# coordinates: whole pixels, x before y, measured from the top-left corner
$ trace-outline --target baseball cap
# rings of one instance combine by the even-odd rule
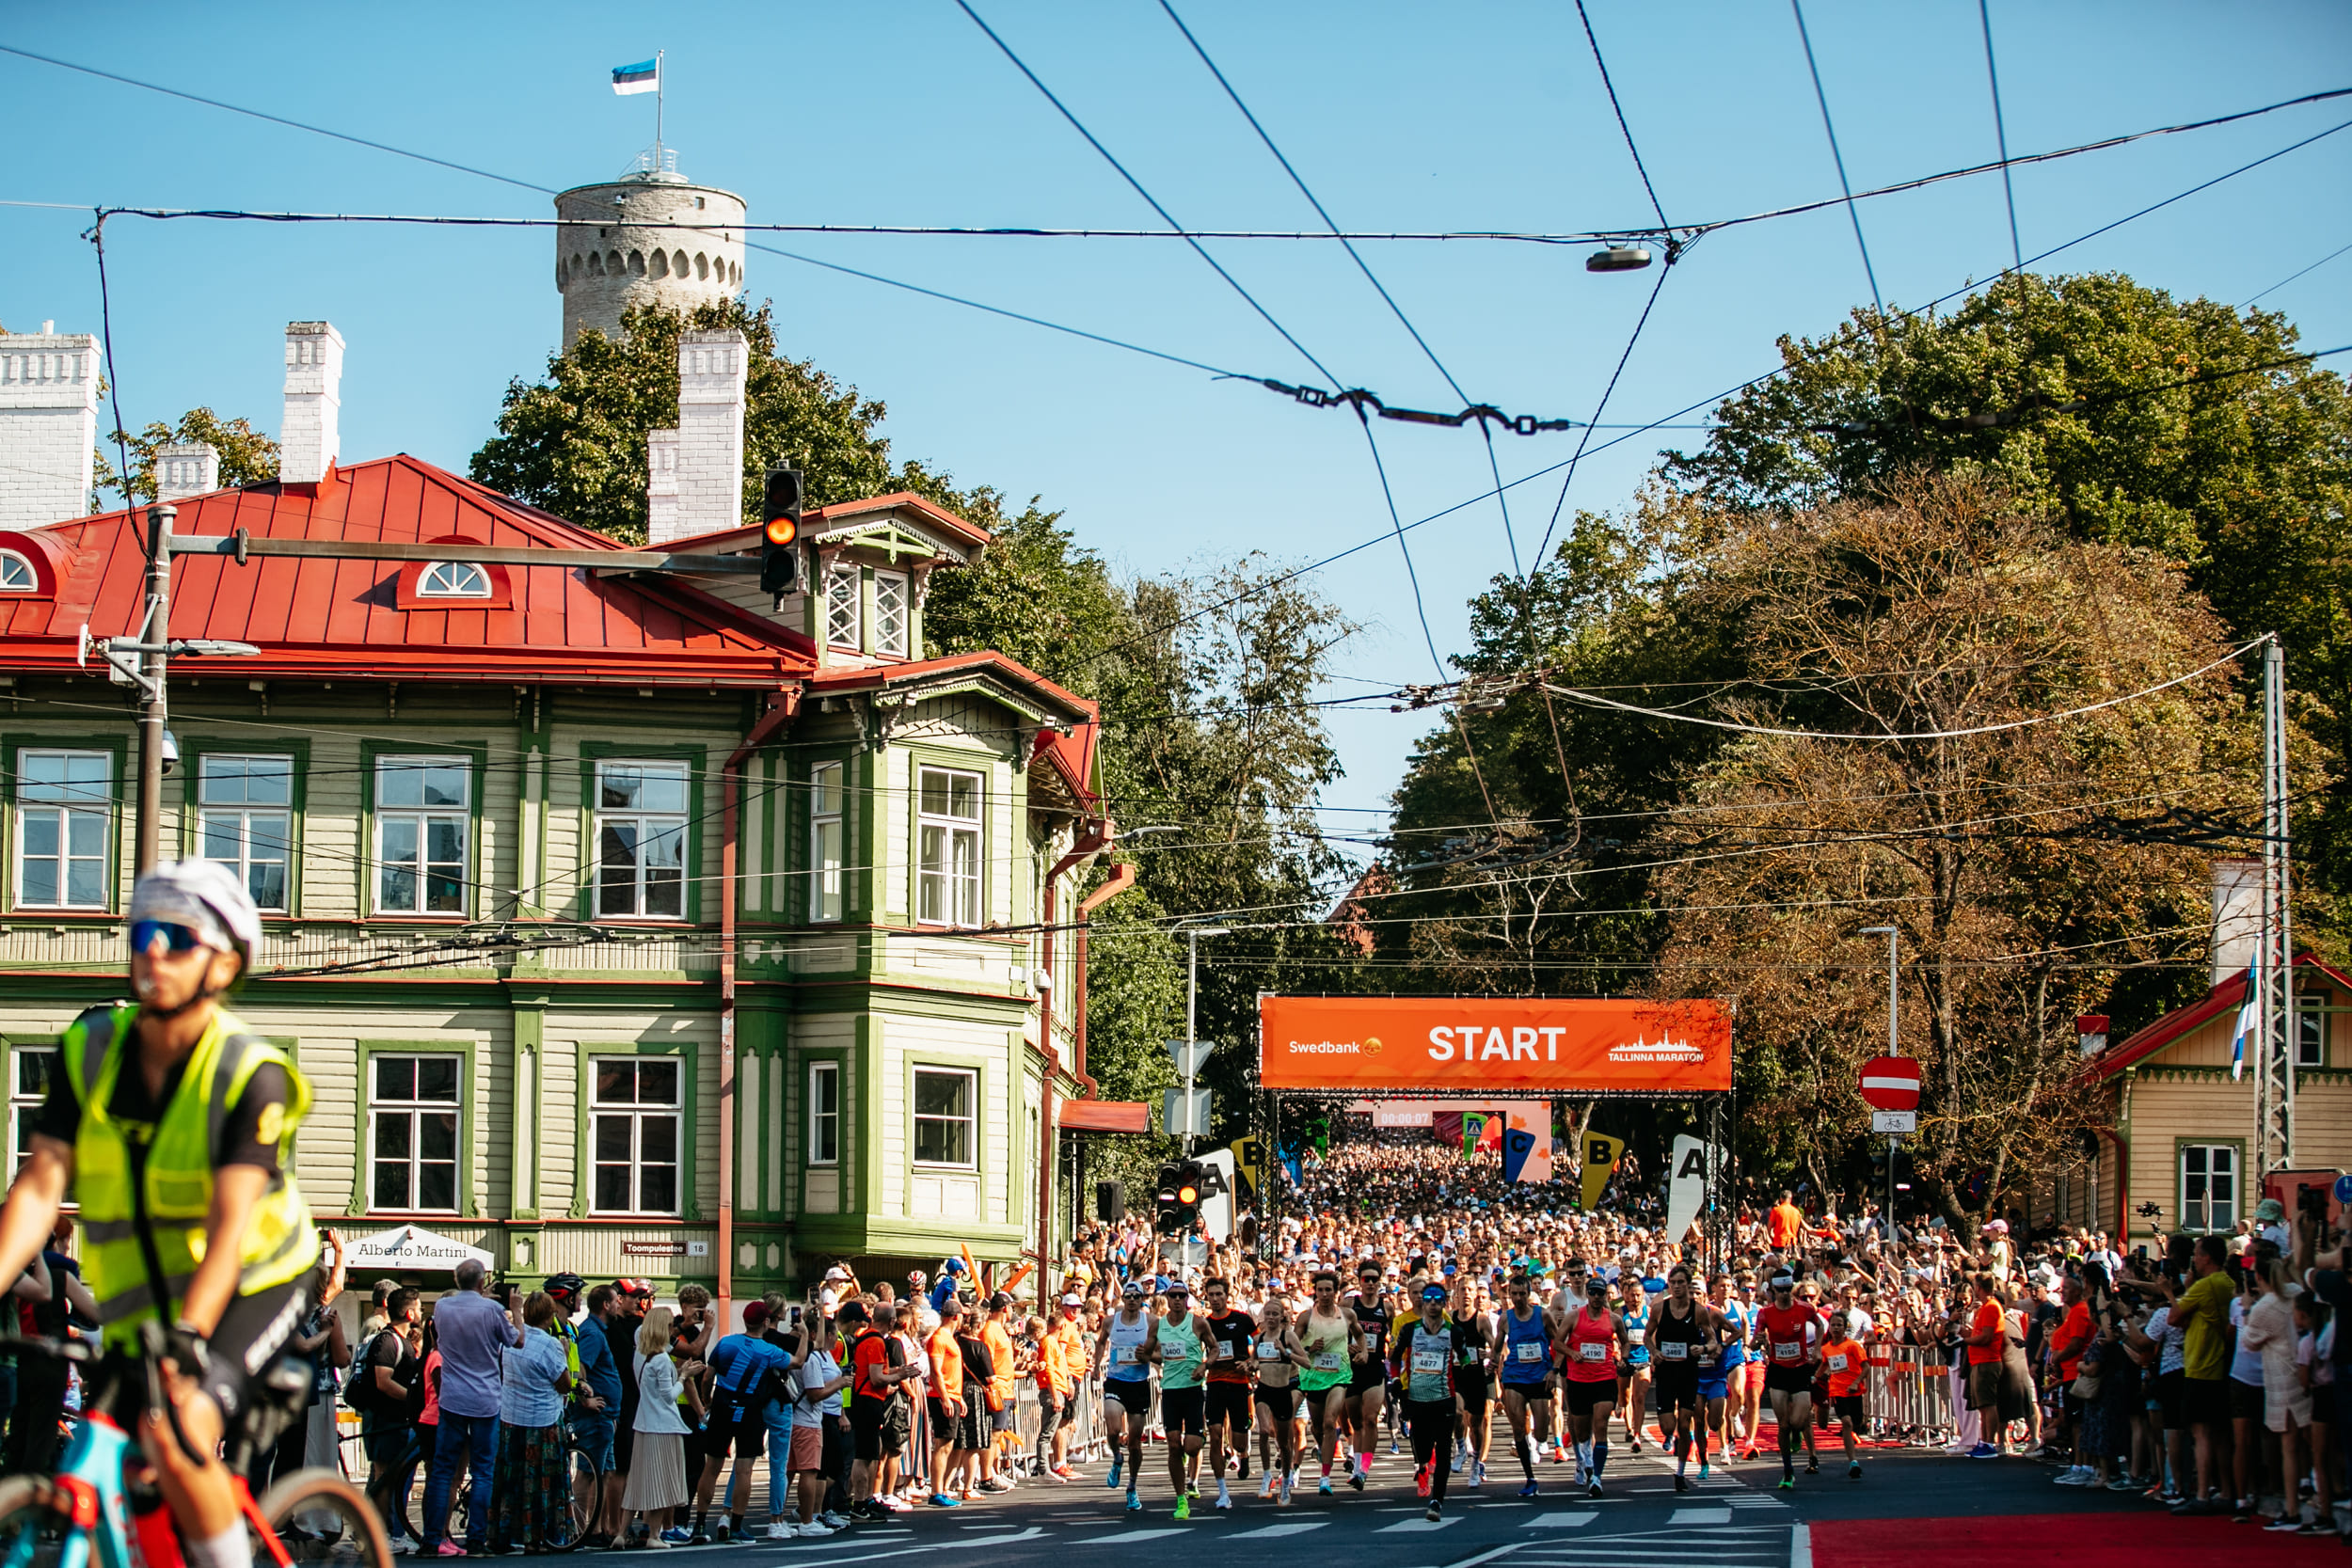
[[[1011,1307],[1015,1300],[1009,1292],[1003,1291],[997,1291],[989,1297],[989,1305],[992,1310]]]
[[[1076,1292],[1071,1291],[1064,1294],[1060,1299],[1060,1304],[1064,1307],[1079,1307],[1083,1305],[1083,1297]]]
[[[767,1308],[762,1302],[752,1302],[743,1308],[743,1321],[746,1330],[756,1330],[762,1327],[768,1320]]]
[[[615,1290],[622,1294],[636,1297],[651,1297],[656,1293],[653,1286],[648,1280],[624,1277],[614,1280]]]
[[[1121,1284],[1121,1296],[1141,1298],[1145,1293],[1145,1285],[1139,1280],[1131,1279]]]
[[[840,1265],[834,1265],[827,1270],[823,1277],[828,1282],[849,1282],[853,1277],[846,1268]]]

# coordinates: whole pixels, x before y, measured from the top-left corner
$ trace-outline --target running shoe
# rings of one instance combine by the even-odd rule
[[[1366,1479],[1364,1470],[1359,1469],[1353,1469],[1348,1476],[1348,1483],[1353,1490],[1359,1492],[1364,1490]]]
[[[961,1499],[946,1492],[934,1492],[930,1498],[930,1504],[935,1507],[950,1508],[961,1506]]]
[[[1317,1490],[1319,1496],[1332,1496],[1334,1491],[1330,1479],[1327,1474],[1321,1477]]]
[[[1221,1489],[1214,1502],[1214,1508],[1220,1510],[1231,1510],[1233,1506],[1232,1498],[1229,1493]]]
[[[787,1524],[780,1520],[771,1522],[767,1528],[764,1538],[768,1541],[778,1543],[798,1538],[798,1524]]]
[[[1522,1497],[1533,1497],[1537,1496],[1538,1488],[1536,1481],[1530,1478],[1520,1488],[1518,1495]]]
[[[1684,1475],[1678,1474],[1674,1478],[1674,1488],[1677,1493],[1687,1493],[1690,1489],[1690,1484],[1688,1480]]]
[[[1604,1496],[1604,1489],[1600,1481],[1597,1478],[1593,1478],[1588,1481],[1587,1487],[1587,1497],[1593,1498],[1598,1498]]]
[[[1472,1460],[1470,1476],[1468,1483],[1472,1488],[1481,1486],[1486,1476],[1486,1467],[1483,1460]]]
[[[2272,1532],[2297,1531],[2301,1529],[2303,1523],[2297,1513],[2282,1512],[2279,1516],[2264,1523],[2264,1530]]]
[[[674,1546],[687,1544],[691,1542],[693,1531],[683,1527],[674,1527],[661,1532],[660,1539],[666,1544]]]
[[[1192,1498],[1190,1493],[1178,1496],[1173,1512],[1173,1519],[1179,1522],[1187,1521],[1190,1515]]]
[[[1416,1472],[1416,1489],[1418,1497],[1425,1498],[1429,1497],[1431,1485],[1428,1468],[1423,1468]]]
[[[1105,1483],[1107,1489],[1116,1490],[1120,1487],[1123,1456],[1113,1459]]]
[[[1185,1496],[1192,1499],[1199,1499],[1200,1492],[1197,1477],[1188,1481],[1184,1489]]]
[[[1985,1442],[1979,1442],[1968,1451],[1966,1457],[1977,1460],[1992,1459],[1999,1457],[1999,1450],[1992,1444]]]
[[[1794,1478],[1793,1473],[1785,1473],[1776,1485],[1779,1490],[1794,1490]]]
[[[1433,1501],[1426,1510],[1424,1515],[1425,1520],[1433,1524],[1438,1523],[1441,1520],[1441,1506],[1438,1503]]]
[[[1698,1469],[1698,1479],[1702,1481],[1708,1481],[1710,1473],[1709,1464],[1707,1459],[1701,1458]]]
[[[1281,1481],[1279,1488],[1279,1502],[1283,1505],[1291,1504],[1293,1494],[1293,1479],[1286,1473]]]
[[[2106,1483],[2106,1490],[2112,1493],[2125,1493],[2140,1491],[2140,1483],[2125,1476],[2119,1476]]]
[[[1269,1471],[1264,1477],[1258,1496],[1262,1500],[1274,1497],[1277,1487],[1277,1475]]]
[[[1848,1472],[1850,1479],[1858,1480],[1862,1477],[1862,1466],[1859,1461],[1851,1462]]]
[[[1136,1490],[1130,1489],[1126,1494],[1125,1508],[1131,1512],[1140,1511],[1142,1506]]]
[[[1818,1456],[1808,1456],[1805,1467],[1805,1475],[1818,1475],[1820,1471],[1820,1465]]]
[[[797,1536],[802,1539],[823,1538],[835,1532],[833,1527],[826,1525],[820,1519],[797,1526]]]

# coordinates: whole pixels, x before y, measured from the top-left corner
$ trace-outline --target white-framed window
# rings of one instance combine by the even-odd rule
[[[809,919],[816,922],[837,921],[844,916],[845,897],[846,802],[844,789],[845,767],[841,762],[814,764],[810,775],[809,869],[810,873]]]
[[[2239,1208],[2239,1150],[2234,1144],[2185,1144],[2180,1147],[2181,1228],[2193,1232],[2227,1231],[2237,1222]]]
[[[840,1067],[836,1062],[811,1063],[808,1071],[808,1124],[806,1163],[813,1165],[835,1165],[839,1163]]]
[[[377,758],[374,797],[377,875],[376,910],[388,913],[464,914],[469,907],[468,893],[471,765],[466,757],[387,756]]]
[[[13,1157],[8,1167],[11,1173],[20,1168],[28,1152],[32,1126],[47,1096],[50,1073],[56,1069],[60,1057],[58,1050],[19,1046],[10,1048],[10,1074],[8,1104],[8,1136]]]
[[[2326,1010],[2329,998],[2326,993],[2297,994],[2296,1001],[2296,1064],[2298,1069],[2323,1069],[2327,1067],[2328,1014]]]
[[[976,927],[981,920],[982,776],[946,768],[918,768],[918,831],[917,918],[920,923],[965,927]]]
[[[37,591],[39,582],[38,574],[28,560],[15,551],[0,551],[0,593],[29,593]]]
[[[684,913],[684,868],[690,773],[686,762],[599,761],[596,766],[597,914],[608,917],[682,918]]]
[[[876,652],[900,656],[908,655],[912,616],[910,579],[907,574],[878,571],[875,576],[875,626],[874,648]]]
[[[469,562],[441,562],[429,563],[420,575],[416,594],[418,597],[489,598],[492,591],[489,576],[480,565]]]
[[[680,1064],[676,1058],[627,1056],[594,1057],[591,1128],[593,1172],[592,1210],[598,1213],[679,1213],[682,1119]]]
[[[454,1054],[384,1054],[372,1055],[369,1142],[371,1207],[376,1211],[402,1212],[454,1212],[457,1207],[462,1056]]]
[[[200,857],[225,863],[240,876],[259,910],[288,910],[293,759],[290,755],[247,755],[205,753],[199,759],[199,793]]]
[[[24,907],[103,909],[107,902],[108,835],[112,811],[112,758],[104,752],[25,750],[19,752],[16,903]]]
[[[914,1072],[913,1156],[914,1164],[972,1168],[976,1166],[977,1072],[967,1069],[918,1068]]]
[[[827,566],[825,579],[826,633],[829,645],[857,649],[862,646],[862,570],[854,563],[835,562]]]

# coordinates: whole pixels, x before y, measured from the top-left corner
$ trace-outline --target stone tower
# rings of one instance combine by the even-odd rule
[[[617,338],[624,309],[654,302],[681,309],[737,295],[743,281],[745,202],[734,193],[691,183],[675,170],[675,154],[641,157],[637,169],[614,182],[574,187],[556,196],[556,284],[563,296],[563,345],[567,352],[581,331],[593,327]]]

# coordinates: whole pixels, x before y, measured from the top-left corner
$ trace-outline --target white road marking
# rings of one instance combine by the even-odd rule
[[[1667,1521],[1668,1527],[1728,1525],[1733,1521],[1733,1511],[1727,1507],[1686,1507],[1676,1508]]]
[[[1276,1524],[1244,1530],[1235,1533],[1231,1539],[1237,1541],[1247,1539],[1259,1540],[1278,1538],[1300,1534],[1325,1528],[1330,1522],[1327,1520],[1301,1520]]]
[[[1451,1515],[1432,1521],[1425,1518],[1406,1520],[1377,1528],[1374,1533],[1420,1533],[1432,1532],[1451,1527],[1460,1521],[1460,1515]]]
[[[1188,1530],[1181,1528],[1135,1529],[1117,1534],[1092,1539],[1083,1544],[1089,1548],[1102,1545],[1152,1542],[1189,1534]]]
[[[1599,1515],[1594,1511],[1566,1512],[1543,1513],[1523,1522],[1523,1528],[1536,1529],[1558,1528],[1577,1528],[1590,1524]]]
[[[1810,1545],[1809,1526],[1802,1522],[1791,1526],[1788,1560],[1788,1568],[1814,1568]]]

